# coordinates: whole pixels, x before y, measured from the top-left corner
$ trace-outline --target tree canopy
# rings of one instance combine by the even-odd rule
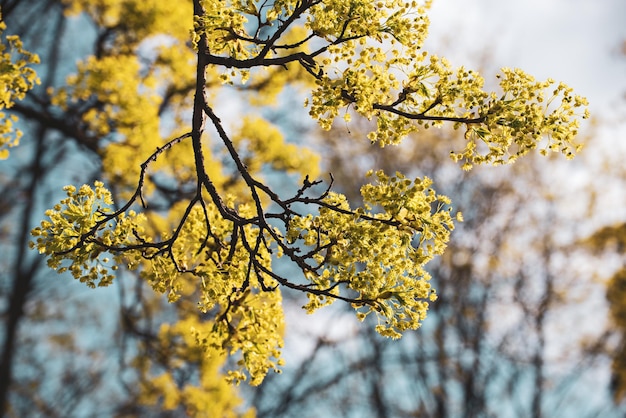
[[[375,173],[373,182],[361,189],[365,206],[353,209],[346,198],[307,175],[316,169],[297,167],[304,176],[300,189],[285,198],[260,179],[262,166],[252,172],[218,113],[219,99],[210,97],[213,85],[239,86],[250,95],[265,93],[244,87],[262,77],[276,92],[298,82],[311,89],[309,114],[327,130],[342,108],[367,118],[376,118],[376,128],[367,138],[382,146],[399,143],[409,132],[448,121],[466,130],[467,146],[450,156],[469,169],[473,164],[510,162],[539,146],[571,156],[580,146],[573,143],[586,102],[561,83],[549,90],[553,80],[538,82],[520,70],[502,69],[499,93],[484,92],[482,76],[463,68],[453,71],[445,60],[420,51],[427,30],[426,5],[397,2],[292,1],[268,3],[195,1],[193,8],[128,1],[103,2],[96,7],[81,1],[72,2],[71,12],[86,12],[103,27],[101,52],[79,64],[77,75],[69,78],[66,87],[50,92],[53,105],[82,107],[81,121],[87,134],[111,143],[104,148],[103,179],[130,196],[115,209],[110,191],[99,181],[91,186],[66,186],[67,198],[46,213],[49,218],[33,231],[39,252],[49,255],[49,266],[62,272],[67,270],[90,287],[110,285],[119,266],[140,270],[142,277],[174,303],[183,292],[197,292],[199,310],[214,317],[210,332],[189,327],[197,341],[209,351],[242,352],[243,364],[231,375],[238,381],[246,369],[257,384],[280,356],[282,320],[279,285],[303,291],[310,300],[304,307],[310,312],[339,298],[352,304],[361,319],[372,312],[381,317],[378,331],[397,338],[403,330],[417,328],[426,315],[428,301],[436,298],[423,265],[443,252],[454,224],[447,197],[435,194],[429,179],[407,179],[401,174]],[[240,127],[251,157],[280,170],[281,155],[269,147],[283,147],[284,137],[268,141],[254,131],[272,129],[258,119]],[[145,180],[148,173],[163,171],[189,191],[167,211],[144,211],[155,193]],[[205,160],[204,130],[225,149],[238,187],[227,187]],[[149,37],[160,33],[168,27],[168,46],[156,46],[152,65],[143,64],[136,52]],[[166,103],[181,116],[168,140],[162,140],[159,112]],[[286,258],[302,271],[303,283],[283,276],[272,269],[273,256]],[[187,97],[176,97],[169,80],[193,85],[193,102]],[[276,79],[271,72],[291,72],[295,75]],[[192,35],[183,23],[193,16]],[[195,71],[188,65],[197,56]],[[256,149],[270,148],[267,155]]]
[[[100,177],[91,185],[65,186],[66,197],[47,211],[39,227],[34,228],[31,246],[47,256],[48,266],[92,287],[106,287],[123,274],[136,274],[179,309],[178,321],[161,329],[155,339],[173,368],[177,358],[201,364],[202,376],[197,384],[178,389],[172,373],[155,374],[144,387],[143,401],[154,402],[162,396],[165,409],[184,404],[186,409],[200,411],[211,386],[227,392],[215,377],[224,367],[227,381],[259,384],[270,370],[280,370],[284,322],[282,291],[289,289],[306,294],[308,313],[339,300],[350,305],[359,319],[376,316],[375,330],[384,336],[399,338],[405,330],[419,328],[437,295],[425,265],[444,252],[455,224],[463,219],[448,197],[436,192],[429,177],[410,178],[369,166],[364,174],[369,182],[360,189],[362,202],[354,202],[333,189],[333,175],[320,175],[319,156],[297,132],[263,115],[263,110],[281,94],[302,95],[303,108],[285,110],[284,119],[297,124],[306,113],[324,130],[340,125],[348,132],[356,117],[371,121],[369,133],[344,138],[387,148],[418,137],[414,133],[447,124],[464,132],[465,146],[448,150],[450,158],[460,165],[459,173],[480,164],[508,164],[534,150],[561,153],[570,159],[582,147],[576,141],[580,120],[588,117],[586,100],[555,80],[538,81],[519,69],[503,68],[488,84],[475,70],[451,67],[447,60],[422,50],[428,27],[427,2],[345,0],[167,2],[130,0],[62,1],[67,15],[87,14],[95,28],[94,54],[81,61],[62,86],[46,86],[45,95],[29,105],[13,104],[38,82],[30,65],[38,61],[14,36],[6,38],[14,52],[2,54],[2,67],[7,87],[0,105],[39,118],[101,159]],[[18,137],[3,134],[3,158]],[[154,373],[148,359],[135,360],[146,374]],[[12,132],[11,119],[5,119],[6,133]],[[242,104],[234,113],[229,107],[233,102]],[[233,401],[225,395],[225,411]]]

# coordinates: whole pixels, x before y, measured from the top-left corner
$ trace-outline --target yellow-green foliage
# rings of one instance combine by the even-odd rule
[[[45,213],[49,220],[42,221],[40,227],[32,229],[32,235],[38,238],[31,245],[38,248],[39,252],[49,255],[48,266],[62,273],[69,270],[75,278],[93,288],[97,286],[109,286],[114,278],[112,271],[117,270],[123,259],[116,255],[112,265],[106,256],[100,257],[108,248],[122,245],[131,246],[137,243],[136,234],[142,232],[142,224],[145,217],[132,211],[118,214],[115,218],[111,217],[110,207],[113,203],[111,194],[104,186],[102,182],[96,181],[94,190],[86,184],[77,189],[73,186],[65,186],[67,197]],[[69,263],[63,262],[69,259]]]
[[[69,196],[45,214],[50,218],[33,230],[36,246],[55,270],[68,271],[91,287],[111,284],[116,267],[136,270],[151,287],[179,306],[179,322],[163,328],[159,338],[177,340],[175,357],[200,364],[203,378],[196,387],[178,387],[169,371],[153,376],[145,365],[144,402],[162,401],[166,409],[183,403],[193,416],[212,402],[222,405],[220,395],[212,401],[200,393],[222,390],[217,375],[227,357],[236,356],[237,365],[226,372],[226,381],[249,380],[258,385],[268,371],[279,366],[283,334],[282,291],[287,288],[307,294],[309,313],[338,299],[351,304],[360,320],[372,313],[378,317],[377,332],[393,338],[419,327],[436,295],[424,266],[445,250],[454,222],[449,198],[436,193],[429,178],[408,179],[401,173],[369,172],[372,182],[361,189],[364,205],[357,208],[317,178],[319,156],[288,138],[255,107],[273,102],[280,92],[309,89],[305,105],[324,130],[341,114],[345,123],[358,114],[377,123],[367,138],[345,138],[377,142],[382,146],[399,143],[411,132],[448,122],[466,130],[467,146],[450,156],[468,170],[473,164],[506,164],[538,147],[572,156],[580,146],[573,141],[587,102],[564,85],[538,81],[519,70],[502,69],[499,93],[484,91],[482,75],[463,68],[452,70],[446,60],[420,51],[428,31],[427,2],[348,0],[276,0],[272,2],[248,0],[198,0],[178,2],[126,0],[66,1],[69,13],[85,12],[112,36],[99,55],[85,58],[64,86],[51,92],[53,103],[62,108],[80,103],[86,109],[81,117],[88,130],[102,140],[98,148],[103,160],[103,177],[114,186],[119,209],[113,210],[111,193],[102,185],[65,188]],[[286,197],[263,181],[269,172],[301,174],[299,190]],[[223,122],[222,102],[236,93],[250,105],[232,121]],[[152,212],[150,204],[173,185],[178,194],[166,207]],[[301,277],[283,277],[275,267],[278,257],[299,269]],[[163,45],[154,46],[157,34]],[[148,59],[140,52],[149,49]]]
[[[324,205],[319,210],[319,216],[294,217],[286,236],[289,241],[300,241],[304,247],[329,247],[326,251],[318,253],[313,258],[322,266],[321,273],[308,274],[308,278],[313,285],[312,289],[333,289],[333,295],[341,295],[339,290],[342,283],[351,291],[357,293],[352,304],[358,312],[357,316],[362,320],[371,312],[379,313],[380,320],[377,329],[382,335],[398,338],[401,331],[417,328],[426,316],[429,301],[435,300],[436,296],[428,281],[430,277],[423,267],[427,262],[444,251],[450,232],[454,227],[450,212],[442,209],[450,203],[448,198],[437,194],[430,188],[431,182],[429,178],[409,180],[399,173],[393,178],[380,171],[376,173],[377,183],[364,186],[361,191],[366,207],[351,211],[344,195],[330,193],[324,200]],[[309,303],[304,307],[310,312],[333,301],[332,295],[309,293]],[[372,205],[383,210],[372,213]],[[330,209],[339,207],[341,211]]]
[[[166,364],[154,364],[151,359],[144,356],[136,359],[136,364],[142,375],[142,382],[140,390],[140,401],[148,405],[153,405],[160,401],[165,410],[183,409],[187,416],[200,417],[251,417],[255,416],[253,408],[240,414],[236,412],[241,406],[241,400],[233,394],[228,377],[220,377],[219,373],[226,356],[221,350],[204,349],[196,344],[194,333],[211,334],[212,323],[199,321],[198,316],[192,314],[171,325],[164,324],[159,331],[157,341],[157,349]],[[173,375],[176,371],[191,367],[196,369],[199,381],[197,385],[186,384],[181,387],[174,380]],[[169,371],[153,374],[149,370],[160,366]],[[195,330],[191,334],[188,330]]]
[[[308,149],[291,144],[286,143],[279,129],[263,118],[255,117],[244,117],[239,132],[233,136],[233,142],[246,152],[248,156],[244,161],[249,171],[254,172],[260,172],[264,164],[271,164],[273,169],[289,172],[299,172],[303,178],[307,175],[314,178],[318,175],[317,165],[318,165],[319,156]]]
[[[8,158],[9,154],[8,148],[17,146],[23,133],[14,126],[18,119],[15,115],[8,115],[1,110],[9,109],[14,105],[15,101],[23,99],[28,91],[38,84],[39,80],[35,71],[28,65],[40,63],[38,56],[25,50],[21,41],[18,36],[13,35],[3,36],[6,25],[0,16],[0,160]]]

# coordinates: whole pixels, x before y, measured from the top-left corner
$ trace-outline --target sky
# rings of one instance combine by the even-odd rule
[[[626,0],[530,0],[518,1],[496,0],[434,0],[429,16],[431,21],[431,46],[447,40],[442,53],[458,65],[473,61],[480,61],[481,54],[488,50],[495,66],[519,67],[541,79],[550,77],[567,83],[577,92],[590,100],[592,111],[605,111],[608,106],[614,106],[626,93],[626,57],[620,57],[619,52],[626,39]]]
[[[558,82],[563,81],[574,89],[575,93],[587,97],[593,122],[587,121],[583,124],[581,137],[587,144],[578,158],[566,164],[558,186],[568,190],[569,195],[587,192],[590,186],[601,185],[602,189],[596,208],[587,227],[589,233],[600,224],[609,224],[626,221],[626,191],[620,179],[626,179],[626,108],[626,0],[527,0],[521,1],[499,0],[434,0],[429,15],[431,27],[425,50],[444,56],[450,60],[453,66],[465,66],[484,69],[483,74],[487,80],[502,67],[517,67],[541,80],[551,77]],[[559,181],[556,165],[549,165],[550,174],[555,173],[555,183]]]

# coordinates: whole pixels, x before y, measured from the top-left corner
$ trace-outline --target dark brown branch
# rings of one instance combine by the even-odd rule
[[[74,138],[79,143],[95,153],[98,151],[98,147],[99,137],[91,135],[79,127],[77,123],[72,123],[72,119],[66,116],[62,119],[53,117],[47,110],[37,110],[17,101],[10,110],[19,114],[28,119],[37,121],[41,125],[58,131],[67,137]]]
[[[229,27],[228,31],[231,36],[235,39],[239,40],[253,44],[264,46],[273,41],[270,39],[259,39],[255,34],[255,37],[248,37],[237,33]],[[283,50],[294,49],[298,48],[316,36],[313,32],[303,39],[297,42],[289,44],[278,44],[280,45],[272,44],[270,45],[271,50]]]
[[[186,133],[167,142],[164,146],[159,148],[144,161],[141,165],[141,169],[137,187],[134,193],[122,207],[113,213],[108,214],[100,212],[104,217],[95,223],[93,227],[87,232],[80,236],[78,242],[72,247],[56,254],[67,254],[75,250],[81,246],[86,242],[97,242],[99,245],[113,249],[117,247],[106,246],[93,238],[99,229],[106,223],[124,213],[139,199],[144,207],[146,206],[142,193],[146,171],[149,164],[157,159],[160,154],[174,145],[191,136],[191,133]],[[139,247],[136,246],[123,247],[131,250]],[[143,243],[146,245],[150,244],[154,247],[157,243]],[[118,250],[122,250],[120,247]]]
[[[484,116],[473,118],[454,117],[446,116],[433,116],[425,115],[425,112],[431,109],[431,107],[424,112],[418,114],[412,113],[407,112],[396,108],[390,105],[373,104],[374,109],[386,111],[403,117],[408,119],[417,120],[457,122],[467,124],[477,124],[484,123],[486,118]]]
[[[294,11],[282,25],[277,30],[266,44],[258,56],[259,58],[264,59],[272,48],[278,39],[282,36],[292,23],[296,21],[306,10],[315,5],[320,3],[322,0],[304,0],[297,4]]]

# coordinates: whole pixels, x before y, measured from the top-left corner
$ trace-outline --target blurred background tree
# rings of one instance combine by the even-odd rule
[[[604,259],[611,260],[608,271],[604,270],[599,274],[599,278],[605,285],[606,300],[608,304],[610,327],[606,332],[598,349],[604,351],[611,360],[611,376],[610,389],[615,402],[623,404],[626,399],[626,255],[626,223],[622,216],[615,219],[610,219],[580,241],[583,245],[591,250],[597,255],[602,255]],[[619,181],[622,188],[614,195],[620,213],[623,213],[623,206],[626,194],[623,187],[623,183],[626,178],[626,171],[620,156],[614,155],[606,159],[602,167],[604,172],[615,181]],[[618,51],[622,58],[626,57],[626,41],[622,41],[621,46]],[[626,117],[618,114],[617,123],[625,121]]]

